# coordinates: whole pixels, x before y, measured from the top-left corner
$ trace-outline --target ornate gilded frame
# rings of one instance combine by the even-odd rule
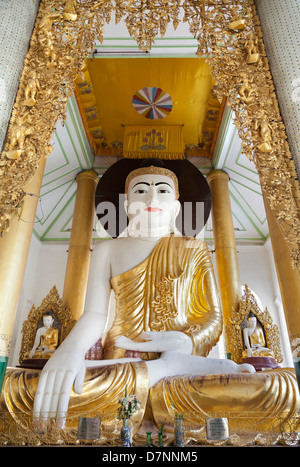
[[[184,10],[184,21],[188,22],[191,33],[199,40],[198,55],[206,58],[217,86],[218,100],[227,99],[227,104],[234,112],[236,124],[245,155],[255,162],[260,179],[262,190],[281,229],[290,251],[292,265],[300,269],[300,253],[299,185],[293,160],[289,149],[285,128],[280,113],[263,41],[262,33],[253,0],[150,0],[114,0],[42,0],[40,6],[20,82],[0,163],[0,178],[2,182],[0,189],[0,233],[4,236],[8,232],[16,210],[22,204],[25,194],[23,188],[36,172],[41,157],[51,154],[51,139],[58,119],[65,120],[67,99],[72,95],[76,78],[83,66],[85,59],[92,50],[96,39],[102,39],[106,25],[114,11],[116,21],[124,19],[131,37],[135,39],[142,50],[150,50],[157,34],[163,35],[170,21],[176,27],[180,21],[180,7]]]
[[[267,347],[272,350],[276,361],[280,363],[284,360],[281,353],[280,338],[278,327],[277,325],[273,323],[272,317],[267,309],[263,310],[260,308],[255,297],[247,285],[244,286],[244,291],[241,298],[238,311],[231,316],[230,321],[231,324],[226,326],[226,333],[228,337],[228,344],[229,346],[228,351],[231,355],[231,359],[238,363],[242,363],[242,353],[244,348],[243,337],[243,325],[250,312],[254,314],[257,319],[264,329]]]
[[[69,309],[63,306],[61,298],[60,298],[56,287],[55,284],[46,297],[42,300],[41,305],[37,308],[33,305],[28,315],[27,320],[24,321],[22,329],[22,339],[19,357],[20,363],[23,360],[25,353],[31,350],[33,346],[38,323],[47,311],[52,310],[61,326],[60,333],[60,343],[64,340],[76,322],[73,318]]]

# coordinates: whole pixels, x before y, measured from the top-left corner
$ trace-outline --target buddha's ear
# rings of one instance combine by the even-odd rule
[[[128,198],[127,194],[125,194],[124,204],[124,208],[127,215],[128,213]]]
[[[174,214],[175,218],[177,217],[180,211],[181,205],[180,201],[179,200],[175,200],[174,205],[175,206],[174,210]]]

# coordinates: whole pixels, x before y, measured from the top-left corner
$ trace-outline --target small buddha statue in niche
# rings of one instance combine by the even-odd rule
[[[258,321],[256,317],[253,313],[249,313],[247,320],[247,326],[243,330],[243,335],[244,343],[246,348],[243,352],[243,357],[256,357],[261,356],[274,358],[274,354],[270,349],[266,347],[266,342],[262,325]]]
[[[51,357],[58,346],[59,342],[59,334],[57,328],[53,327],[54,319],[51,311],[49,311],[44,314],[42,319],[43,325],[37,329],[33,346],[31,350],[25,354],[25,359],[29,358],[40,359],[46,359]]]

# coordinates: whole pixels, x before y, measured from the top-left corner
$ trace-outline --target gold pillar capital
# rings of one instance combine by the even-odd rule
[[[220,169],[211,169],[208,175],[207,174],[207,179],[208,183],[212,180],[216,178],[220,179],[221,178],[222,178],[228,182],[229,180],[230,179],[228,174],[224,171]]]
[[[76,175],[75,179],[77,182],[77,183],[84,179],[86,179],[93,180],[97,185],[99,181],[99,176],[96,171],[92,170],[84,170],[80,172]]]

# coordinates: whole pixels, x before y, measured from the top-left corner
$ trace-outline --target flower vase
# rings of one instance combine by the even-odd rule
[[[162,447],[164,446],[163,441],[164,425],[162,424],[161,423],[160,428],[158,432],[158,447]]]
[[[164,446],[163,441],[163,434],[164,433],[160,432],[158,434],[158,447],[162,447]]]
[[[184,433],[183,420],[183,416],[181,415],[177,415],[176,413],[174,422],[175,445],[180,447],[184,446]]]
[[[151,436],[152,432],[146,432],[146,437],[147,435],[146,441],[146,445],[144,446],[148,447],[152,447],[151,440]]]
[[[123,418],[123,425],[121,429],[121,438],[123,447],[129,447],[131,446],[132,428],[129,418],[125,418],[124,420]]]

